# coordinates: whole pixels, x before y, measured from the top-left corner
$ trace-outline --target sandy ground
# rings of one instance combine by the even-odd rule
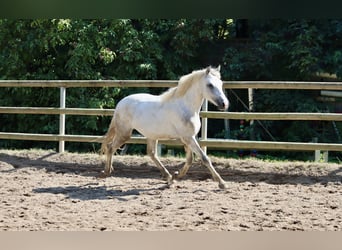
[[[103,158],[95,154],[78,154],[66,153],[60,154],[50,151],[39,151],[35,150],[19,151],[0,150],[0,230],[25,230],[74,230],[83,231],[126,230],[130,231],[141,230],[157,231],[174,230],[214,231],[243,230],[253,231],[260,230],[323,230],[342,231],[342,166],[337,164],[290,162],[267,162],[249,159],[245,160],[215,158],[211,157],[215,167],[229,186],[228,190],[219,190],[217,184],[210,177],[208,170],[196,161],[186,177],[168,188],[160,178],[160,174],[148,157],[140,156],[116,156],[115,172],[111,177],[104,179],[95,178],[103,168]],[[163,162],[172,173],[183,166],[184,159],[178,158],[161,158]]]

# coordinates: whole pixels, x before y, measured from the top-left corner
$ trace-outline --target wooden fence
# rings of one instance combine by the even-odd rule
[[[60,89],[60,107],[0,107],[0,113],[13,114],[56,114],[60,115],[60,126],[59,134],[41,134],[0,132],[0,139],[21,140],[59,141],[59,152],[64,152],[64,141],[85,142],[102,142],[102,136],[80,135],[65,135],[65,115],[91,115],[112,116],[115,109],[95,109],[65,108],[66,92],[67,88],[80,87],[172,87],[177,86],[177,81],[147,80],[43,80],[0,80],[0,89],[3,87],[51,87]],[[272,113],[250,112],[209,112],[205,103],[200,114],[202,118],[202,133],[199,142],[202,147],[225,149],[244,149],[300,151],[312,151],[316,150],[329,151],[342,151],[342,144],[336,143],[292,142],[254,141],[207,138],[207,119],[225,119],[268,120],[307,120],[330,121],[342,121],[342,115],[335,113]],[[294,89],[317,90],[342,90],[342,82],[312,82],[266,81],[259,82],[253,81],[224,81],[224,88],[229,89]],[[145,143],[146,139],[142,137],[132,137],[128,143]],[[180,142],[176,140],[165,140],[160,143],[168,145],[178,145]]]

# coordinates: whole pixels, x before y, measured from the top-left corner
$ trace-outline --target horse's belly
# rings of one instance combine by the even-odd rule
[[[156,116],[150,113],[145,115],[142,119],[138,119],[134,122],[133,127],[135,129],[144,136],[148,138],[155,139],[178,139],[184,137],[193,136],[199,132],[200,126],[200,122],[193,123],[191,120],[186,123],[178,116],[172,116],[172,114],[168,113],[163,114],[163,118],[160,116]]]
[[[148,138],[155,139],[166,139],[179,138],[179,135],[176,128],[175,127],[166,117],[163,118],[159,116],[155,113],[151,112],[149,113],[143,113],[139,115],[141,116],[136,119],[135,118],[132,124],[134,129],[135,129],[144,136]]]
[[[145,128],[145,127],[143,128],[137,128],[136,130],[140,133],[147,138],[154,139],[154,140],[171,139],[176,139],[180,138],[179,134],[177,133],[173,133],[172,131],[168,131],[164,130],[161,128],[157,128],[154,130],[150,130]]]

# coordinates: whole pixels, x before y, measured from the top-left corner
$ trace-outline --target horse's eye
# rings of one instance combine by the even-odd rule
[[[215,86],[211,83],[208,83],[207,86],[209,89],[213,89],[214,87]]]

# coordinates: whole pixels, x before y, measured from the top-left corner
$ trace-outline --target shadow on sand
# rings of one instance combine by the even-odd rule
[[[155,192],[159,190],[163,190],[168,188],[168,185],[164,184],[157,187],[142,189],[133,189],[125,191],[121,190],[122,189],[116,188],[112,189],[111,187],[103,186],[94,186],[95,184],[90,183],[90,184],[79,186],[56,187],[40,188],[33,189],[33,192],[38,193],[62,194],[68,199],[89,200],[101,200],[116,199],[120,201],[128,201],[132,199],[136,199],[138,195],[139,195],[143,192]]]
[[[224,167],[217,168],[217,170],[224,180],[228,182],[248,182],[255,183],[262,182],[270,184],[276,184],[311,185],[319,183],[324,185],[330,182],[342,183],[342,166],[335,170],[324,174],[319,174],[315,173],[311,174],[297,173],[275,171],[271,169],[267,171],[250,166],[250,171],[248,167],[231,167],[228,162]],[[68,162],[68,158],[58,158],[58,160],[48,160],[59,153],[49,152],[44,155],[36,159],[31,159],[27,157],[0,153],[0,162],[6,162],[14,167],[9,170],[0,170],[0,172],[15,171],[20,168],[28,167],[40,169],[44,169],[48,172],[53,172],[59,174],[64,174],[66,173],[93,177],[97,177],[103,169],[103,162],[99,161],[91,161],[83,160],[79,163],[73,159],[74,162]],[[161,180],[161,176],[159,170],[154,166],[152,161],[149,160],[143,163],[128,163],[124,161],[116,161],[115,164],[114,176],[119,177],[123,177]],[[194,162],[188,173],[184,179],[201,180],[210,179],[211,176],[208,170],[198,162]],[[95,187],[92,192],[103,193],[104,197],[110,195],[112,191],[115,196],[125,196],[120,191],[106,190],[100,187]],[[171,164],[165,164],[170,173],[179,170],[184,164],[181,158]],[[70,189],[85,189],[81,187],[70,187]],[[49,190],[54,193],[54,187]],[[63,190],[56,188],[57,191],[63,191]],[[213,161],[214,166],[217,165]],[[138,192],[133,190],[132,192]]]

